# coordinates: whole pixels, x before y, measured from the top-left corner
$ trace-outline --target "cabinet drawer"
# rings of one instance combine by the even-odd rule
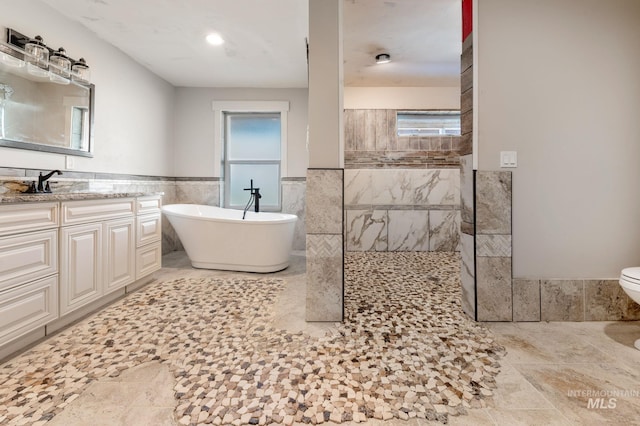
[[[22,283],[57,273],[58,269],[57,245],[57,230],[43,231],[0,238],[0,291]]]
[[[136,241],[137,247],[140,247],[151,242],[160,241],[162,229],[161,222],[161,214],[157,214],[145,215],[137,217],[137,224]]]
[[[20,204],[4,205],[0,206],[0,235],[6,235],[16,233],[23,231],[32,231],[56,227],[59,225],[59,207],[58,203],[26,203]]]
[[[162,253],[161,242],[156,242],[143,247],[136,250],[136,279],[140,279],[161,268]]]
[[[8,343],[50,322],[58,317],[57,295],[58,283],[58,277],[56,275],[23,285],[0,293],[0,346]]]
[[[161,196],[150,196],[148,197],[141,197],[137,198],[136,203],[136,214],[143,214],[150,213],[159,212],[161,207]]]
[[[93,200],[63,202],[61,207],[62,225],[73,225],[129,216],[134,214],[134,199],[128,198],[121,199]]]

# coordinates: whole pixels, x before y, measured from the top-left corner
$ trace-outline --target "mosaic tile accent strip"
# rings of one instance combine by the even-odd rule
[[[271,326],[274,302],[284,287],[284,281],[273,278],[185,278],[153,283],[0,366],[0,424],[44,424],[71,403],[90,383],[100,377],[117,377],[122,371],[154,360],[169,366],[176,380],[174,391],[176,402],[175,416],[179,424],[270,424],[363,422],[368,419],[417,418],[446,422],[449,415],[463,415],[468,407],[485,407],[494,387],[503,350],[484,327],[467,319],[460,309],[459,256],[447,253],[359,253],[347,256],[346,320],[321,339],[300,333],[289,333]]]
[[[512,241],[511,235],[479,235],[476,236],[476,250],[477,256],[488,257],[511,257],[512,249],[511,241]]]
[[[307,236],[308,243],[307,244],[307,256],[317,258],[342,256],[343,239],[341,235],[311,234]]]

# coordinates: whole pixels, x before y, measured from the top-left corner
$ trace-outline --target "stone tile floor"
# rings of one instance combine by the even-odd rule
[[[266,276],[191,269],[182,252],[164,257],[164,267],[153,284],[0,366],[0,424],[117,425],[161,425],[209,423],[230,423],[239,415],[239,423],[265,422],[271,404],[270,418],[285,424],[299,420],[355,423],[363,413],[375,417],[396,416],[388,420],[367,419],[366,425],[421,425],[446,420],[452,425],[573,424],[639,424],[640,403],[640,353],[633,348],[633,339],[640,336],[640,323],[487,323],[493,334],[461,316],[455,290],[446,286],[457,281],[458,256],[438,254],[348,254],[346,269],[352,287],[347,287],[347,319],[344,324],[304,323],[304,256],[298,253],[287,270]],[[590,407],[588,392],[608,392],[604,406],[616,397],[611,408]],[[265,403],[260,417],[252,403],[259,394]],[[417,290],[427,280],[430,295]],[[355,410],[349,401],[361,401],[363,410]],[[508,354],[500,360],[500,345],[506,346]],[[479,374],[471,385],[468,374]],[[415,388],[415,378],[423,388]]]

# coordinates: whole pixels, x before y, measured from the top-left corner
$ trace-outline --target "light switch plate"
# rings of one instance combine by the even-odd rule
[[[500,154],[500,167],[505,168],[516,168],[517,166],[517,152],[515,151],[501,151]]]

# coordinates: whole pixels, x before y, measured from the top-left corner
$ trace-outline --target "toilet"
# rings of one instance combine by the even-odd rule
[[[626,268],[622,270],[619,282],[621,286],[628,296],[637,303],[640,304],[640,267],[632,267],[630,268]],[[640,350],[640,339],[637,339],[634,344],[635,347]]]

